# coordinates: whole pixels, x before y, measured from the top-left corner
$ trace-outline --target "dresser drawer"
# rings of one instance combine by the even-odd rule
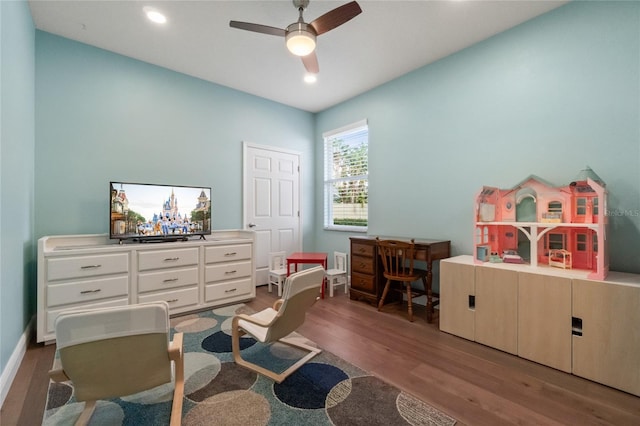
[[[252,290],[252,282],[250,278],[243,279],[215,284],[212,284],[205,286],[205,302],[212,302],[245,295],[250,297]]]
[[[373,258],[375,254],[376,244],[363,244],[355,242],[352,242],[351,249],[351,253],[352,257],[355,256],[361,256]]]
[[[220,246],[206,247],[205,252],[205,263],[225,262],[230,261],[247,259],[251,259],[251,245],[248,244],[244,245]]]
[[[145,251],[138,253],[138,271],[167,268],[194,265],[198,264],[198,250],[197,246],[192,248],[163,250]]]
[[[177,268],[168,270],[164,270],[156,272],[146,272],[138,274],[138,292],[145,292],[162,290],[186,286],[196,284],[198,283],[198,267],[192,267],[190,268]]]
[[[46,317],[46,324],[45,328],[47,333],[55,333],[55,320],[60,313],[64,311],[71,310],[78,310],[91,309],[111,307],[121,306],[125,306],[129,304],[129,298],[121,298],[116,300],[111,300],[107,302],[92,303],[88,304],[83,304],[75,306],[67,306],[63,308],[54,310],[48,310]]]
[[[214,265],[207,265],[205,271],[205,283],[239,278],[249,276],[251,275],[251,261],[240,262],[226,263]]]
[[[359,272],[364,274],[368,274],[375,275],[375,263],[373,258],[358,256],[352,256],[351,261],[352,272]]]
[[[48,281],[62,280],[69,279],[129,272],[129,253],[117,253],[113,254],[90,256],[64,257],[46,258],[47,271],[46,275]]]
[[[81,281],[69,283],[59,283],[47,286],[47,306],[50,307],[68,304],[72,304],[109,298],[119,296],[124,296],[128,295],[128,276],[122,276],[118,277],[113,277],[97,279],[93,279],[89,281]]]
[[[192,287],[194,288],[181,289],[164,292],[150,293],[138,297],[138,302],[142,303],[158,301],[166,301],[169,305],[170,310],[198,304],[198,287]]]
[[[354,272],[351,277],[351,288],[364,291],[371,293],[375,292],[375,275],[367,275]]]

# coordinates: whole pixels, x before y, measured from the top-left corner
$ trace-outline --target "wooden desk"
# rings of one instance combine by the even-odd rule
[[[374,236],[351,237],[351,260],[350,264],[351,281],[350,298],[354,300],[364,300],[377,306],[385,283],[381,262],[378,255],[375,235]],[[416,250],[415,259],[426,262],[427,278],[427,320],[431,323],[433,311],[433,297],[438,295],[432,292],[432,265],[434,261],[450,257],[450,241],[446,240],[416,239],[414,240]],[[411,238],[380,236],[379,239],[392,239],[410,241]]]
[[[326,272],[327,269],[327,261],[328,257],[327,253],[309,252],[295,252],[287,257],[287,276],[289,276],[291,272],[290,266],[294,264],[294,272],[298,272],[298,264],[318,264],[322,265]],[[323,281],[321,292],[321,298],[324,299],[324,290],[325,286]]]

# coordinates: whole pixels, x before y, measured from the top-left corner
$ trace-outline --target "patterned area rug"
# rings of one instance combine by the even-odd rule
[[[269,425],[455,425],[455,420],[421,401],[374,377],[330,353],[323,351],[280,384],[236,365],[233,361],[231,350],[231,319],[237,313],[253,313],[247,306],[241,304],[179,317],[171,319],[172,332],[184,332],[185,364],[185,394],[182,425],[236,425],[240,426]],[[99,402],[89,424],[96,425],[167,425],[171,408],[172,385],[168,384],[135,395]],[[85,404],[75,401],[71,384],[50,382],[43,425],[72,425],[79,416]],[[253,362],[282,371],[301,357],[302,351],[282,344],[263,345],[250,338],[241,338],[242,356]],[[292,334],[296,338],[310,342],[299,334]]]

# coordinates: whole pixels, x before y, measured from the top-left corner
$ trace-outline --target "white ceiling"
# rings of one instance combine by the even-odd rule
[[[91,45],[311,112],[318,112],[560,6],[569,1],[529,0],[417,0],[411,1],[389,0],[384,1],[358,0],[363,12],[352,20],[318,37],[317,53],[320,69],[317,83],[310,85],[303,82],[305,70],[301,60],[286,51],[283,38],[230,28],[229,21],[236,20],[283,28],[297,20],[299,14],[290,0],[170,1],[30,0],[29,4],[35,25],[38,29]],[[304,14],[305,22],[310,22],[328,11],[349,1],[312,0]],[[161,26],[148,21],[142,11],[145,6],[152,6],[166,15],[169,21]]]

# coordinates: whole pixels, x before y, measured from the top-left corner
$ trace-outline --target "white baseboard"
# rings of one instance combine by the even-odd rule
[[[34,320],[35,316],[34,316],[27,325],[13,352],[0,376],[0,408],[4,403],[5,399],[16,376],[21,363],[24,357],[33,329]]]

